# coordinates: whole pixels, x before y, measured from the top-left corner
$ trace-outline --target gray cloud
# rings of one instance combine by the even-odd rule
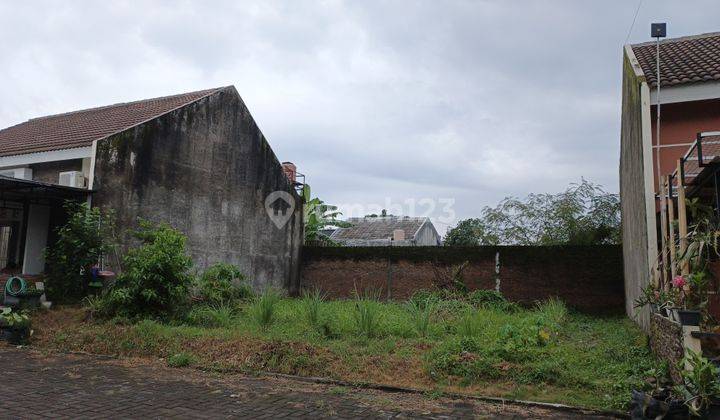
[[[507,195],[558,191],[583,176],[617,192],[618,175],[621,51],[637,2],[624,0],[597,2],[569,0],[565,1],[380,1],[190,2],[0,2],[0,53],[4,64],[0,70],[0,126],[11,125],[33,116],[229,84],[237,87],[280,159],[295,161],[318,195],[330,202],[366,207],[409,200],[453,198],[456,218],[470,217]],[[631,36],[631,42],[646,41],[650,21],[668,20],[670,35],[677,36],[713,31],[720,7],[715,1],[696,1],[691,8],[683,2],[645,1]]]

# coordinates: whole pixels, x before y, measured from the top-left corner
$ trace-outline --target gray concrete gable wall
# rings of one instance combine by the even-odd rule
[[[231,87],[136,127],[98,142],[96,157],[94,186],[98,191],[94,198],[94,204],[115,209],[122,238],[123,250],[134,244],[129,231],[136,227],[138,218],[168,223],[188,235],[188,248],[197,267],[201,269],[220,261],[237,264],[258,289],[268,286],[283,287],[295,292],[298,284],[299,256],[302,240],[302,215],[300,199],[294,192],[282,171],[281,165],[235,89]],[[266,196],[277,189],[292,194],[295,208],[288,223],[281,228],[276,227],[266,213],[264,203]]]
[[[624,273],[627,314],[638,321],[645,329],[649,328],[649,316],[647,311],[639,311],[634,308],[634,300],[640,296],[641,290],[649,281],[648,258],[648,227],[646,213],[644,164],[642,130],[641,80],[637,77],[626,54],[623,61],[622,106],[620,171],[620,188]]]

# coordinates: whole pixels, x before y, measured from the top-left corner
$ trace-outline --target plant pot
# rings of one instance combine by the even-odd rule
[[[662,316],[667,318],[669,315],[666,307],[660,307],[659,310],[659,314]]]
[[[101,294],[103,290],[103,283],[101,282],[92,282],[88,284],[88,294],[92,296],[97,296]]]
[[[40,306],[40,302],[41,294],[32,294],[30,295],[18,296],[18,302],[19,300],[18,306],[22,308],[32,309],[36,309]]]
[[[694,310],[677,310],[678,314],[681,325],[686,326],[699,326],[701,319],[701,315],[700,311]]]
[[[669,307],[671,308],[667,308],[668,316],[669,319],[671,320],[679,323],[680,321],[678,312],[679,308],[675,307]]]
[[[630,406],[630,413],[633,419],[658,418],[673,420],[682,419],[688,419],[688,409],[683,400],[678,400],[672,399],[666,391],[661,392],[661,395],[655,395],[633,390]]]
[[[4,306],[15,307],[19,306],[21,300],[17,297],[5,294],[4,299]]]
[[[12,327],[0,327],[0,339],[7,341],[13,345],[22,345],[27,343],[30,335],[30,329],[27,327],[16,328]]]

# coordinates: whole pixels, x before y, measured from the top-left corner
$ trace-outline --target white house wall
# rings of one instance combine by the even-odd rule
[[[45,263],[44,250],[47,244],[47,238],[49,226],[50,207],[38,205],[29,205],[28,220],[26,242],[24,254],[23,274],[33,275],[37,274],[41,274],[44,270]]]

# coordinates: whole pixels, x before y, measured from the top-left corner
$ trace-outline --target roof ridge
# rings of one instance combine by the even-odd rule
[[[229,87],[229,86],[216,87],[218,88],[205,89],[177,94],[162,96],[126,102],[121,102],[113,104],[83,109],[61,113],[42,116],[28,119],[27,122],[36,121],[57,117],[66,116],[87,112],[91,112],[116,107],[136,104],[144,102],[148,102],[180,97],[186,95],[190,95],[204,93],[203,97],[220,90]],[[202,98],[198,98],[190,101],[188,103],[194,102]]]
[[[53,150],[66,149],[91,145],[95,141],[135,127],[179,109],[187,107],[207,98],[225,92],[239,95],[234,86],[226,86],[128,102],[123,102],[110,105],[79,110],[32,119],[0,130],[0,156],[8,156]]]
[[[673,38],[668,38],[660,41],[660,45],[666,44],[670,44],[679,42],[690,41],[697,39],[709,38],[713,37],[720,36],[720,31],[715,32],[710,32],[701,34],[691,35]],[[651,45],[656,45],[656,41],[648,41],[640,43],[634,44],[630,44],[631,47],[639,47]]]

